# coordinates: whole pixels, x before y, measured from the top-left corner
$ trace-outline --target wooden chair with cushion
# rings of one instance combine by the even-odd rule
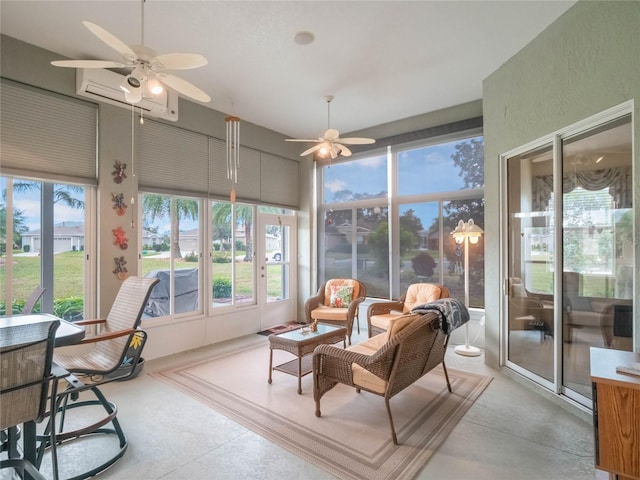
[[[66,441],[73,445],[80,438],[91,437],[97,434],[113,435],[120,447],[102,464],[72,478],[79,479],[91,477],[104,470],[123,456],[127,448],[127,439],[117,418],[117,406],[109,401],[98,387],[111,381],[131,378],[139,373],[141,354],[147,338],[146,333],[139,328],[143,311],[153,287],[160,281],[156,278],[129,277],[122,284],[106,319],[80,321],[75,323],[87,326],[96,325],[100,329],[93,335],[89,335],[81,342],[92,347],[89,351],[81,351],[57,349],[54,355],[54,362],[72,374],[66,379],[68,387],[57,396],[57,410],[60,414],[60,423],[56,425],[58,448],[64,447]],[[104,409],[104,416],[90,425],[78,427],[77,420],[72,422],[75,430],[65,430],[65,420],[81,407],[88,407],[95,410]],[[52,447],[46,436],[52,427],[50,423],[45,430],[45,435],[40,438],[41,442],[38,453],[38,463],[42,460],[45,450]],[[93,399],[84,399],[81,393],[93,394]]]
[[[366,299],[366,286],[361,282],[355,279],[331,279],[322,284],[315,296],[309,298],[305,303],[305,314],[307,323],[311,323],[316,320],[322,323],[333,324],[346,327],[349,344],[351,344],[351,338],[354,320],[358,315],[359,304]],[[358,320],[358,334],[359,332],[359,318]]]
[[[415,313],[398,316],[390,320],[389,327],[385,332],[370,338],[365,342],[342,349],[332,345],[319,345],[313,352],[313,369],[315,412],[317,418],[321,416],[320,401],[323,395],[340,383],[354,387],[358,393],[362,390],[384,397],[394,445],[398,443],[389,402],[391,398],[415,382],[438,365],[442,364],[449,393],[451,388],[444,360],[449,335],[443,330],[440,317],[436,312],[431,311],[423,314]]]
[[[419,283],[410,285],[405,293],[396,301],[375,302],[370,305],[367,312],[368,336],[371,337],[387,331],[390,320],[410,312],[414,307],[443,298],[448,298],[450,295],[448,288],[442,285],[429,283]]]

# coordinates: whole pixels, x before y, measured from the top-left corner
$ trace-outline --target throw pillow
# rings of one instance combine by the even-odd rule
[[[331,286],[330,307],[339,308],[347,308],[351,302],[353,295],[353,287],[349,286]]]

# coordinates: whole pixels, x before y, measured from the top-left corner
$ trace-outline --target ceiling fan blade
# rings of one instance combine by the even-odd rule
[[[52,61],[51,64],[58,67],[79,68],[122,68],[127,65],[117,62],[96,60],[61,60],[59,61]]]
[[[180,78],[170,74],[160,73],[158,76],[159,80],[164,83],[169,87],[177,92],[177,93],[204,103],[211,101],[211,97],[203,91],[194,85]]]
[[[344,145],[343,145],[339,143],[335,143],[333,144],[337,151],[339,156],[340,155],[346,157],[351,156],[352,154],[351,150]]]
[[[353,138],[340,138],[340,142],[347,145],[371,144],[375,143],[375,139],[367,138],[351,137]]]
[[[312,139],[285,139],[285,141],[296,142],[319,142],[324,140]]]
[[[327,129],[324,134],[323,138],[328,141],[330,142],[335,140],[339,138],[339,131],[334,129]]]
[[[168,70],[178,70],[198,68],[207,64],[208,62],[206,58],[200,54],[186,53],[171,53],[159,55],[153,58],[150,63],[151,63],[152,68],[157,68],[161,70],[167,69]]]
[[[301,156],[305,156],[319,150],[325,146],[325,144],[324,143],[320,143],[306,150],[299,155]]]
[[[105,29],[89,21],[83,21],[83,24],[96,36],[106,44],[121,54],[122,56],[130,61],[135,61],[137,57],[136,53],[127,45]]]

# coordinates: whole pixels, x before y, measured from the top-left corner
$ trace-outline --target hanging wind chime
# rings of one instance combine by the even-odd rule
[[[225,118],[226,126],[226,151],[227,173],[227,179],[231,181],[230,201],[235,204],[236,198],[235,186],[238,180],[239,158],[239,153],[240,145],[239,141],[240,127],[240,118],[233,116],[228,116]]]

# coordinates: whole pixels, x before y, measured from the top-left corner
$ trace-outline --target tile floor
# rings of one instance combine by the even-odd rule
[[[328,479],[332,476],[193,399],[148,375],[152,371],[206,357],[214,352],[230,351],[243,345],[268,341],[265,336],[251,335],[242,338],[147,362],[142,375],[132,380],[104,385],[103,392],[118,405],[118,416],[130,442],[129,449],[119,462],[96,478],[113,480],[244,479]],[[493,381],[420,473],[416,479],[533,480],[578,480],[607,478],[593,468],[593,434],[588,415],[575,415],[519,382],[484,365],[483,357],[462,357],[449,348],[446,361],[449,367],[464,369],[493,377]],[[65,459],[63,454],[62,463],[82,469],[82,461]],[[90,451],[90,444],[78,445],[76,454]],[[354,340],[364,337],[364,332],[359,336],[354,333]],[[302,379],[310,385],[311,376]]]

